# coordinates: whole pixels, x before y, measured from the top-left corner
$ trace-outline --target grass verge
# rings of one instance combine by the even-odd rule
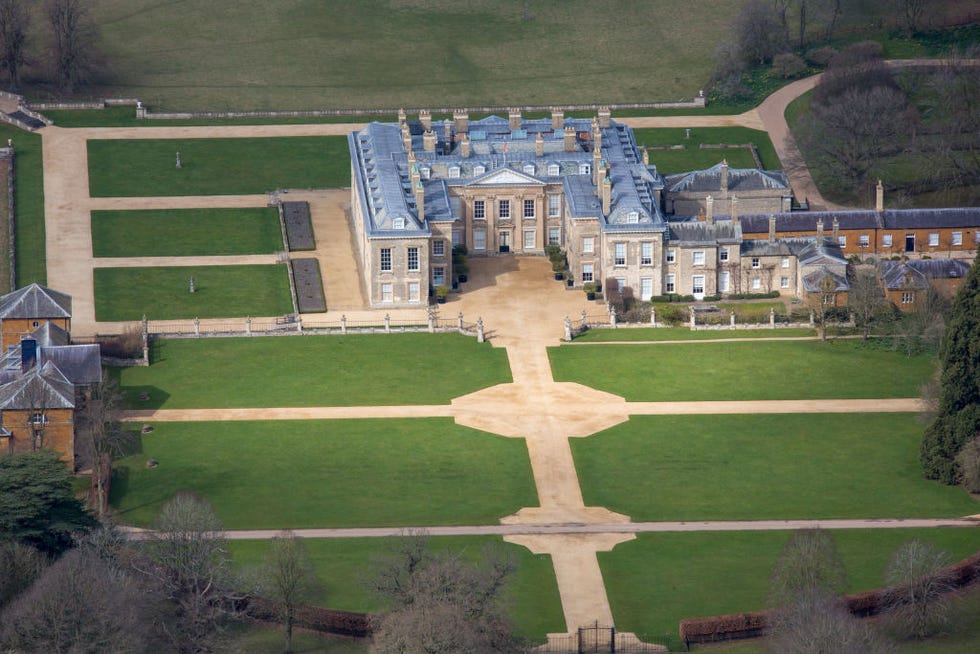
[[[34,282],[46,284],[46,270],[42,146],[41,136],[24,131],[7,124],[0,124],[0,143],[12,139],[15,150],[15,210],[16,286],[22,287]]]
[[[777,170],[782,167],[767,132],[741,127],[691,127],[689,139],[684,128],[640,128],[633,131],[638,145],[656,146],[677,145],[685,146],[683,150],[650,150],[650,160],[662,174],[667,174],[707,168],[716,165],[726,158],[732,168],[756,168],[748,148],[700,149],[700,144],[756,144],[764,169]]]
[[[156,423],[153,433],[141,437],[141,451],[117,462],[111,499],[119,520],[135,525],[149,525],[163,503],[180,491],[190,490],[210,500],[227,529],[268,529],[324,527],[419,526],[450,524],[496,524],[500,517],[538,503],[524,441],[495,436],[453,424],[452,419],[425,419],[372,419],[354,420]],[[156,459],[159,467],[147,468],[147,459]]]
[[[918,397],[921,385],[933,371],[932,359],[924,355],[907,357],[882,343],[849,340],[820,342],[803,341],[677,344],[668,348],[657,346],[615,345],[588,347],[549,347],[549,356],[556,381],[574,381],[625,397],[629,401],[690,401]]]
[[[350,164],[346,137],[320,137],[96,140],[88,141],[90,192],[92,197],[213,195],[265,193],[279,188],[331,188],[350,185]],[[175,155],[179,151],[182,168],[175,168]]]
[[[771,415],[632,416],[629,421],[585,439],[571,441],[585,503],[623,513],[638,521],[949,517],[980,513],[980,505],[961,489],[923,479],[917,455],[922,426],[913,414],[775,414]]]
[[[776,338],[811,337],[815,335],[815,330],[803,328],[769,329],[709,330],[692,331],[688,328],[681,327],[673,328],[651,328],[590,329],[575,338],[575,342],[628,342],[651,341],[692,340],[710,340],[744,338]]]
[[[281,264],[253,265],[95,268],[94,276],[96,320],[101,321],[124,321],[139,320],[144,314],[152,320],[284,315],[293,311],[286,266]],[[193,276],[195,293],[188,291]]]
[[[446,550],[453,551],[468,559],[477,560],[484,546],[497,545],[517,560],[518,569],[510,584],[508,597],[511,617],[519,634],[536,642],[544,642],[547,632],[565,632],[564,618],[550,555],[533,554],[523,547],[503,542],[498,537],[430,537],[429,544],[434,551]],[[307,539],[304,543],[320,579],[325,584],[325,593],[318,603],[329,608],[361,612],[376,612],[385,608],[367,587],[373,573],[373,565],[390,552],[395,539],[379,538],[355,539]],[[260,563],[268,547],[268,541],[231,541],[228,546],[236,561],[245,568]]]
[[[126,368],[119,370],[120,382],[135,408],[198,408],[448,404],[452,398],[494,385],[511,381],[506,352],[458,334],[408,334],[337,335],[284,338],[165,339],[152,341],[151,366],[144,368]],[[150,393],[150,401],[136,404],[135,399],[143,391]],[[220,375],[221,383],[215,383],[215,375]]]
[[[599,552],[598,557],[617,629],[652,635],[677,634],[680,619],[765,609],[769,573],[791,532],[770,532],[751,532],[640,534],[636,540],[618,545],[612,552]],[[948,529],[836,530],[833,535],[847,571],[850,592],[868,590],[882,586],[885,568],[895,549],[902,543],[913,538],[925,540],[943,549],[956,561],[977,551],[977,538],[974,528]]]
[[[184,209],[158,210],[92,211],[93,253],[95,257],[188,256],[258,254],[273,253],[284,249],[277,209],[263,208]]]

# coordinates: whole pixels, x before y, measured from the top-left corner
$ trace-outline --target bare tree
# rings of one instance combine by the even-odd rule
[[[91,392],[77,418],[76,444],[79,452],[92,466],[92,480],[96,493],[96,513],[100,519],[104,519],[108,511],[108,500],[106,486],[112,473],[112,459],[116,456],[122,455],[135,439],[134,432],[122,429],[117,415],[122,406],[123,396],[115,379],[104,370],[102,381],[92,387]]]
[[[20,69],[29,62],[26,53],[27,33],[30,20],[29,5],[21,0],[0,0],[0,69],[6,71],[7,78],[11,89],[16,90],[20,85]]]
[[[230,558],[226,551],[222,525],[208,502],[190,493],[179,493],[164,505],[155,522],[155,538],[144,543],[145,561],[137,561],[136,568],[154,582],[162,595],[176,606],[176,617],[172,622],[160,624],[173,646],[180,652],[210,652],[219,636],[222,618],[233,613],[237,597],[233,590]]]
[[[916,34],[922,26],[922,22],[926,15],[929,7],[932,4],[930,0],[896,0],[904,22],[907,34],[910,38]]]
[[[284,627],[284,652],[292,652],[292,634],[296,610],[300,605],[314,601],[322,594],[323,588],[318,579],[303,542],[290,531],[284,531],[273,540],[260,572],[260,591],[264,597],[275,603]]]
[[[371,651],[377,654],[422,654],[448,652],[516,652],[520,650],[513,638],[502,600],[505,584],[515,569],[513,560],[492,549],[482,551],[481,564],[474,565],[449,552],[434,554],[426,550],[424,538],[410,537],[417,542],[404,544],[381,565],[374,587],[391,609],[377,618],[374,625]]]
[[[0,541],[0,609],[22,592],[27,590],[48,564],[47,558],[33,547],[14,541]]]
[[[839,594],[845,591],[847,583],[846,573],[832,536],[829,532],[818,529],[805,529],[794,532],[785,545],[771,573],[769,585],[769,600],[771,606],[780,607],[791,605],[800,596],[821,589],[833,595]]]
[[[948,593],[952,588],[952,578],[946,570],[950,563],[946,553],[923,541],[911,540],[900,546],[894,555],[886,571],[886,582],[889,586],[885,599],[887,625],[896,633],[907,638],[925,638],[940,631],[950,622]]]
[[[849,613],[841,600],[828,592],[818,589],[805,592],[790,605],[781,610],[775,612],[769,635],[765,642],[767,649],[775,654],[821,654],[827,652],[838,654],[889,654],[894,651],[894,647],[878,635],[870,625],[861,621]]]
[[[53,66],[60,88],[67,93],[72,93],[76,87],[90,80],[98,66],[99,55],[96,50],[97,31],[89,13],[89,4],[87,0],[47,0],[45,10],[54,39]]]
[[[4,611],[0,647],[16,651],[45,652],[73,654],[104,652],[140,652],[146,650],[147,595],[134,578],[110,566],[88,550],[83,548],[69,551],[43,573],[28,591],[22,594]]]
[[[882,316],[883,311],[889,306],[876,273],[873,269],[857,268],[852,276],[848,296],[848,309],[861,329],[864,340],[868,339],[871,330],[874,325]]]
[[[736,17],[732,26],[741,54],[749,61],[761,64],[768,62],[776,55],[787,50],[787,31],[778,11],[772,4],[762,0],[750,0],[742,8]]]

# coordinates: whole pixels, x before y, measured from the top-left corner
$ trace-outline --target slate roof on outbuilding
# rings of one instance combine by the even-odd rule
[[[74,387],[55,365],[49,362],[34,367],[29,371],[0,387],[0,410],[51,409],[66,409],[75,408]]]
[[[768,234],[770,215],[776,219],[776,232],[809,232],[816,231],[818,221],[822,219],[825,233],[829,234],[832,230],[834,219],[838,220],[839,228],[843,230],[868,229],[874,229],[882,227],[880,214],[870,210],[855,210],[851,211],[826,211],[786,212],[771,214],[752,214],[740,215],[738,218],[742,225],[743,234]]]
[[[36,283],[29,285],[0,297],[0,319],[47,318],[71,318],[71,296],[42,286]]]
[[[738,244],[741,239],[741,230],[739,224],[729,221],[719,222],[693,221],[675,222],[668,222],[669,227],[668,238],[668,243],[683,246],[693,245]]]
[[[79,385],[94,384],[102,381],[101,349],[99,344],[75,344],[77,345],[53,346],[43,346],[38,348],[38,364],[42,366],[49,363],[54,364],[63,375],[73,384]]]
[[[832,283],[832,292],[838,292],[847,291],[849,288],[849,284],[845,276],[835,272],[826,268],[821,268],[805,275],[803,279],[804,290],[808,292],[828,292],[828,288],[825,287],[825,280],[829,278]]]
[[[910,288],[924,289],[928,287],[928,280],[956,279],[965,277],[969,270],[971,264],[967,261],[960,259],[931,259],[927,260],[891,261],[880,261],[879,270],[885,287],[891,290],[898,290]]]
[[[749,191],[773,189],[781,189],[791,193],[786,175],[781,171],[769,171],[752,168],[729,168],[727,175],[728,191],[735,193]],[[722,169],[725,163],[720,163],[707,169],[687,172],[665,176],[665,187],[670,193],[687,192],[715,192],[721,190]]]

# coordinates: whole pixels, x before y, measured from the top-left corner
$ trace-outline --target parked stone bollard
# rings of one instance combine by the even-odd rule
[[[384,317],[384,323],[385,333],[390,333],[390,314],[386,313]]]
[[[195,336],[200,337],[200,322],[199,318],[195,317],[194,322],[194,324]]]
[[[484,324],[481,316],[477,322],[477,337],[478,343],[485,343],[485,331]]]
[[[340,327],[342,335],[347,333],[347,322],[346,315],[342,315],[340,321]]]

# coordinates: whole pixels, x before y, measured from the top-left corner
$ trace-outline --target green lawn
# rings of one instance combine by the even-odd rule
[[[765,609],[769,573],[791,532],[737,532],[640,534],[636,540],[620,544],[612,551],[598,554],[617,629],[651,635],[677,634],[680,619]],[[942,548],[955,560],[969,556],[980,547],[976,529],[948,529],[840,530],[832,532],[848,573],[850,592],[880,588],[889,558],[900,544],[912,538],[919,538]]]
[[[630,515],[635,521],[947,517],[980,513],[980,504],[959,488],[923,479],[917,456],[922,427],[913,414],[776,414],[762,415],[634,416],[627,422],[587,438],[571,441],[585,503]]]
[[[225,638],[221,644],[222,651],[237,654],[281,654],[283,650],[283,628],[278,625],[262,623],[243,622],[228,624]],[[368,640],[348,638],[340,636],[322,635],[311,631],[297,630],[293,632],[292,649],[293,654],[368,654]]]
[[[529,2],[530,20],[524,21],[524,4],[479,0],[464,3],[375,0],[300,2],[260,2],[256,0],[187,0],[176,12],[154,0],[101,0],[93,5],[93,16],[100,29],[100,45],[112,69],[110,96],[139,97],[146,103],[180,109],[290,109],[338,107],[462,106],[599,102],[675,101],[694,97],[711,72],[710,48],[704,46],[722,39],[739,6],[707,0],[662,0],[655,9],[626,0],[597,3],[578,0]],[[412,44],[412,56],[405,56],[405,44]]]
[[[691,127],[690,139],[686,137],[686,128],[640,128],[633,131],[638,144],[650,146],[683,145],[685,150],[649,150],[650,164],[656,164],[659,172],[667,174],[707,168],[719,163],[726,158],[732,168],[754,168],[755,164],[747,148],[699,149],[700,144],[739,144],[755,143],[765,169],[778,170],[782,167],[767,132],[741,127]]]
[[[405,334],[338,335],[277,338],[167,339],[152,341],[151,366],[144,368],[124,368],[119,371],[120,383],[136,408],[192,408],[446,404],[453,398],[490,386],[511,381],[506,352],[458,334]],[[150,402],[135,401],[141,391],[150,392]]]
[[[260,529],[377,526],[419,526],[449,524],[496,524],[499,518],[538,503],[525,443],[455,425],[450,418],[422,419],[300,420],[288,421],[156,423],[153,433],[141,437],[141,451],[117,462],[111,497],[117,519],[128,524],[149,525],[163,503],[180,491],[191,490],[210,500],[227,529]],[[147,459],[158,460],[157,468],[146,468]]]
[[[281,264],[263,265],[239,265],[111,268],[95,268],[94,275],[96,319],[100,321],[124,321],[139,320],[144,314],[151,320],[259,316],[272,316],[293,313],[287,267]],[[189,293],[191,276],[194,280],[195,292]]]
[[[667,348],[659,346],[615,345],[587,347],[566,346],[549,348],[552,370],[557,381],[574,381],[622,396],[631,401],[756,400],[855,398],[918,397],[921,386],[933,369],[931,359],[924,355],[912,357],[888,349],[886,344],[848,340],[838,341],[703,343],[678,344]]]
[[[98,257],[191,256],[255,254],[273,253],[284,249],[278,211],[274,208],[224,208],[220,209],[199,209],[92,211],[93,256]]]
[[[350,185],[350,164],[346,137],[319,137],[170,139],[88,140],[90,192],[93,197],[258,194],[281,188],[330,188]],[[175,168],[175,154],[180,151],[182,168]]]
[[[15,210],[16,286],[22,287],[34,282],[45,284],[46,278],[43,173],[41,136],[25,131],[4,123],[0,123],[0,143],[6,143],[7,139],[12,139],[15,151]]]
[[[430,546],[434,551],[447,550],[461,553],[464,557],[477,559],[486,545],[495,543],[517,559],[518,569],[509,586],[510,613],[519,634],[542,643],[548,632],[565,632],[565,623],[550,555],[533,554],[523,547],[502,542],[498,537],[464,537],[431,537]],[[325,593],[317,603],[330,608],[361,612],[376,612],[384,608],[367,587],[373,573],[372,565],[389,552],[395,539],[379,538],[355,539],[309,539],[304,541],[320,580],[325,584]],[[260,562],[268,546],[268,541],[229,541],[229,548],[238,563],[246,567]]]

